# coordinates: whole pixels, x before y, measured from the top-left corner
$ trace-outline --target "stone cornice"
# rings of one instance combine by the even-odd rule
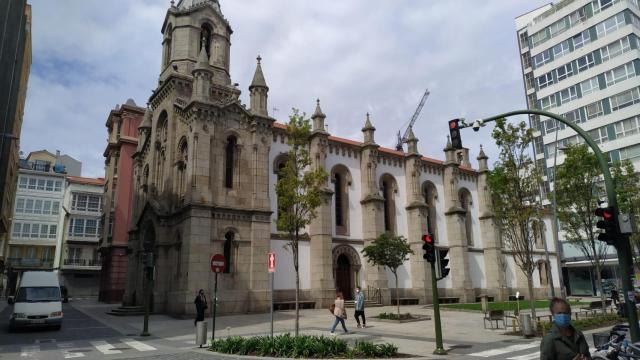
[[[362,204],[366,204],[372,202],[383,202],[385,201],[383,197],[378,194],[370,194],[366,196],[364,196],[366,197],[359,202]]]
[[[424,209],[428,208],[428,206],[425,202],[421,201],[412,201],[412,202],[408,204],[405,208],[405,209],[410,210],[417,208],[424,208]]]

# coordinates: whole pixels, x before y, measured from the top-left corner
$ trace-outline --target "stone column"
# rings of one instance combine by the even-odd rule
[[[367,114],[366,123],[362,130],[364,137],[364,141],[361,152],[361,185],[363,198],[360,202],[362,207],[363,231],[364,247],[371,245],[378,235],[384,233],[384,211],[383,207],[384,203],[384,199],[380,194],[377,183],[377,166],[378,146],[374,140],[374,135],[375,129],[372,125]],[[390,294],[388,281],[385,268],[371,265],[363,258],[365,281],[366,285],[380,289],[384,304],[390,304]]]
[[[479,155],[477,159],[479,163],[478,188],[479,210],[479,216],[481,235],[484,245],[484,273],[487,289],[487,295],[493,296],[496,301],[504,301],[508,300],[508,290],[506,285],[505,264],[506,260],[502,252],[502,242],[500,236],[500,232],[495,221],[495,216],[492,209],[491,195],[488,183],[488,179],[489,171],[487,163],[488,158],[485,154],[481,147]]]
[[[422,303],[431,303],[433,294],[431,282],[431,269],[429,263],[423,258],[422,239],[422,235],[427,233],[428,213],[428,205],[425,203],[421,193],[420,175],[422,171],[422,163],[421,156],[418,152],[417,145],[418,140],[410,129],[410,132],[407,140],[408,146],[408,153],[405,158],[405,174],[407,193],[407,204],[406,209],[407,215],[408,241],[413,252],[410,256],[412,289],[412,296],[420,298]]]
[[[331,211],[333,192],[326,182],[321,189],[321,204],[316,211],[316,217],[309,226],[311,262],[310,273],[311,296],[316,302],[316,308],[322,308],[327,307],[334,301],[336,288],[333,273],[332,240],[332,232],[333,222]],[[310,153],[312,164],[312,169],[322,169],[326,171],[326,152],[329,134],[324,130],[324,120],[326,116],[322,113],[318,100],[315,112],[312,116],[314,126],[310,141]]]
[[[449,254],[453,293],[460,298],[460,302],[470,302],[475,301],[475,298],[469,271],[465,221],[465,211],[460,205],[458,190],[459,174],[459,163],[456,157],[456,152],[448,139],[447,145],[444,150],[446,158],[444,164],[444,197],[446,212],[445,212],[447,231],[450,249]]]

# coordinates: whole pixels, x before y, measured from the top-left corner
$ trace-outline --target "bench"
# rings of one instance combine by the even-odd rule
[[[580,310],[583,310],[587,312],[591,312],[595,313],[596,312],[594,311],[601,310],[603,306],[601,305],[603,304],[601,300],[597,301],[592,301],[586,306],[584,306],[580,307]],[[605,307],[610,307],[611,305],[611,301],[612,300],[609,299],[605,300]]]
[[[274,311],[289,310],[295,310],[295,301],[281,301],[279,302],[274,302],[273,307]],[[315,307],[315,301],[300,301],[298,302],[299,306],[299,309],[314,309]]]
[[[514,295],[510,295],[509,297],[509,301],[523,300],[525,299],[523,295],[521,295],[516,298],[516,296]]]
[[[439,299],[439,303],[444,304],[448,304],[459,303],[459,298],[457,297],[440,297]]]
[[[492,330],[493,329],[494,329],[493,325],[493,321],[497,322],[496,323],[496,328],[500,329],[499,328],[498,322],[500,321],[503,323],[503,327],[506,328],[505,315],[505,314],[504,310],[490,310],[490,311],[484,314],[484,327],[486,330],[486,322],[489,321]]]
[[[392,305],[398,305],[398,301],[400,305],[418,305],[419,303],[419,299],[417,298],[401,298],[397,299],[392,299],[391,302]]]

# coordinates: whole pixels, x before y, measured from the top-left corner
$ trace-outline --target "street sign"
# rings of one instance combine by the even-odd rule
[[[223,273],[226,265],[226,262],[225,257],[221,254],[216,254],[211,257],[211,261],[210,264],[212,272],[217,273]]]
[[[276,254],[273,252],[269,252],[268,255],[268,272],[271,273],[275,273],[276,263]]]

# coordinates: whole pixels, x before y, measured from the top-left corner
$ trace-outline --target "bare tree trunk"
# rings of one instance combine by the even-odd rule
[[[294,265],[296,276],[295,306],[295,333],[296,338],[299,334],[299,275],[298,246],[299,234],[297,230],[296,231],[295,238],[295,242],[293,248],[293,255]]]
[[[601,270],[600,262],[601,261],[597,260],[595,261],[596,275],[597,284],[596,288],[600,293],[600,295],[602,303],[602,313],[606,315],[606,295],[604,292],[602,285]]]
[[[399,298],[398,279],[397,274],[394,270],[395,281],[396,299],[397,308],[398,320],[400,320],[400,311]]]
[[[536,314],[535,299],[533,285],[532,274],[526,274],[527,276],[527,280],[528,290],[530,301],[530,305],[532,317],[532,321],[534,325],[534,328],[537,324],[536,323]]]

